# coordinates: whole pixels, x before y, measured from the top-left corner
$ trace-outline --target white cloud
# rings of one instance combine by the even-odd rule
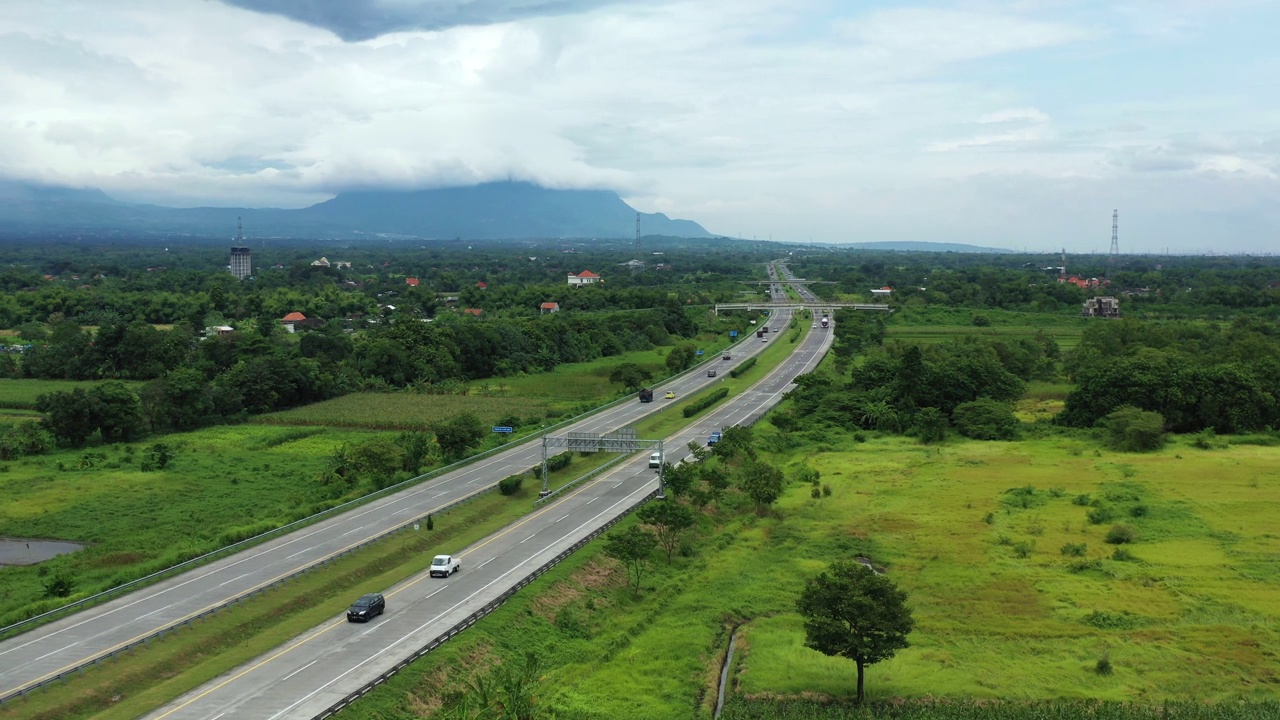
[[[431,32],[403,31],[351,43],[318,26],[202,0],[67,0],[61,3],[15,0],[0,5],[0,175],[95,186],[131,199],[190,204],[303,205],[347,187],[448,185],[515,176],[558,187],[613,187],[641,208],[699,220],[716,232],[833,241],[890,238],[1018,243],[1022,200],[1054,218],[1046,197],[1063,204],[1067,234],[1084,217],[1118,202],[1107,193],[1166,192],[1176,178],[1178,192],[1256,214],[1255,205],[1225,204],[1224,184],[1247,197],[1263,197],[1280,169],[1277,101],[1256,88],[1230,87],[1167,97],[1138,85],[1104,93],[1078,64],[1116,50],[1131,16],[1091,10],[1074,3],[958,1],[954,7],[857,11],[818,0],[739,0],[728,13],[721,2],[553,3],[552,15],[537,16],[535,2],[496,0],[485,23]],[[1213,33],[1207,2],[1199,11],[1201,38]],[[358,29],[365,19],[350,14],[324,21]],[[513,11],[520,21],[495,22]]]

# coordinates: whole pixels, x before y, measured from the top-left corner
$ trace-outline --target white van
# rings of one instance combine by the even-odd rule
[[[661,467],[663,460],[661,451],[655,451],[650,456],[648,466],[649,468],[656,469]]]

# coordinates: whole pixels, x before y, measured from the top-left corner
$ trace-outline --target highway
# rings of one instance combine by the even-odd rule
[[[634,459],[470,547],[459,550],[464,570],[448,579],[432,579],[422,574],[383,592],[387,598],[387,613],[366,624],[347,623],[344,616],[335,617],[267,654],[248,663],[146,716],[148,720],[267,720],[313,718],[433,640],[556,555],[641,500],[657,487],[656,472],[647,468],[647,451]],[[753,387],[664,441],[669,463],[687,457],[689,441],[704,443],[710,432],[738,424],[750,424],[780,400],[795,376],[814,368],[830,345],[832,333],[820,330],[810,332],[786,361]],[[781,330],[786,326],[771,320],[772,329]]]
[[[447,580],[414,579],[387,591],[388,613],[367,625],[348,625],[342,617],[306,633],[268,655],[240,668],[149,716],[181,718],[261,718],[310,717],[381,672],[514,584],[518,579],[632,505],[655,487],[655,472],[647,469],[647,452],[463,552],[463,572]],[[179,626],[186,620],[335,555],[539,462],[542,453],[539,439],[409,489],[41,627],[0,643],[0,698],[7,698],[161,630]],[[765,379],[666,442],[668,460],[673,462],[692,438],[704,442],[709,431],[753,420],[779,400],[794,376],[815,366],[829,345],[831,334],[820,331],[811,334],[783,364]],[[623,403],[557,432],[604,432],[626,426],[673,401],[655,400],[654,404]],[[703,368],[655,388],[655,396],[672,389],[682,398],[724,378],[707,378]],[[784,333],[772,332],[763,343],[750,336],[733,348],[733,361],[711,360],[708,366],[724,371],[751,356]],[[767,321],[780,332],[790,319],[780,312]]]
[[[416,518],[423,517],[506,476],[529,468],[541,461],[541,441],[537,439],[442,476],[259,545],[0,642],[0,700],[14,696],[165,629],[178,627],[192,618],[341,553]],[[673,390],[682,398],[720,380],[697,370],[655,388],[654,403],[624,402],[556,432],[606,432],[631,424],[671,402],[659,399],[666,390]],[[539,518],[554,508],[572,508],[571,500],[590,501],[593,507],[609,507],[631,495],[594,495],[603,486],[598,482],[539,512]],[[710,360],[708,365],[723,371],[756,354],[766,345],[750,336],[733,347],[733,361]],[[468,584],[478,563],[467,557],[466,571],[447,584]],[[767,321],[780,330],[790,318],[780,312]],[[733,398],[732,408],[751,402],[755,394]],[[548,548],[558,546],[552,537],[539,535]],[[520,545],[538,546],[533,539],[522,537]],[[586,520],[573,528],[590,526]]]

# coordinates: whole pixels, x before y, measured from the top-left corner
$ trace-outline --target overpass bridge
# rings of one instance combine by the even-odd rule
[[[819,310],[850,309],[864,311],[893,312],[888,304],[873,304],[838,302],[808,301],[799,302],[791,301],[758,301],[738,303],[716,303],[713,311],[717,314],[722,311],[735,310],[796,310],[800,309]]]

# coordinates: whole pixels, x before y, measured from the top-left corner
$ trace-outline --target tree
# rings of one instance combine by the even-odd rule
[[[684,532],[695,526],[696,520],[694,513],[689,507],[672,498],[668,500],[659,500],[648,503],[638,511],[637,516],[642,523],[652,527],[659,545],[663,548],[670,564]]]
[[[974,401],[963,403],[957,406],[953,412],[953,421],[960,434],[971,438],[983,440],[1013,440],[1018,431],[1018,421],[1008,404],[988,398],[980,398]]]
[[[807,581],[797,605],[799,613],[804,617],[805,646],[827,655],[844,657],[854,661],[857,667],[856,699],[860,703],[865,699],[864,686],[865,666],[893,657],[897,651],[909,646],[906,638],[915,624],[907,605],[907,593],[898,589],[889,579],[854,561],[842,560],[832,564],[828,570]]]
[[[436,436],[437,442],[445,456],[454,459],[461,458],[469,447],[479,442],[484,435],[484,426],[479,419],[470,413],[461,413],[448,420],[434,425],[432,429]]]
[[[941,411],[933,407],[926,407],[919,410],[916,414],[914,422],[914,427],[922,443],[929,444],[940,442],[945,439],[948,426],[947,418]]]
[[[654,549],[657,547],[658,541],[654,534],[636,525],[632,525],[623,531],[610,534],[606,541],[604,552],[623,563],[628,570],[629,578],[634,580],[634,593],[639,594],[642,574]]]
[[[1160,413],[1143,411],[1130,406],[1124,406],[1107,415],[1106,422],[1110,437],[1110,444],[1116,449],[1131,452],[1144,452],[1159,449],[1165,442],[1165,422]]]
[[[652,378],[652,373],[635,363],[628,362],[621,364],[614,368],[609,377],[610,383],[620,383],[628,390],[640,389]]]
[[[744,465],[739,475],[739,485],[743,492],[755,503],[758,514],[763,514],[767,508],[775,502],[781,494],[784,484],[784,477],[782,472],[777,468],[764,462],[751,461]]]
[[[689,345],[681,345],[673,348],[669,353],[666,360],[666,366],[669,372],[673,374],[682,371],[690,366],[696,357],[695,348]]]

